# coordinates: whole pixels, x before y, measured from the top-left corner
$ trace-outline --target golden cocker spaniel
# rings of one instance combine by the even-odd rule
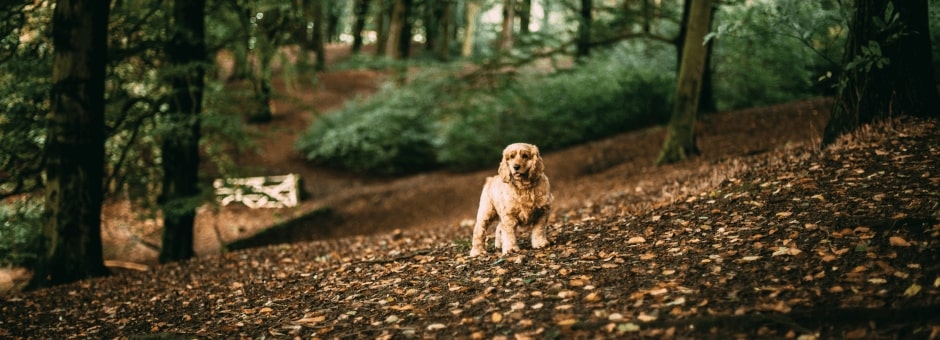
[[[472,238],[471,257],[480,255],[486,252],[484,244],[484,232],[494,219],[499,219],[495,232],[495,245],[504,255],[519,250],[516,240],[516,232],[518,228],[531,228],[531,243],[533,248],[541,248],[549,244],[545,234],[553,200],[548,177],[544,173],[544,166],[538,149],[534,144],[516,143],[508,146],[504,149],[497,176],[488,177],[482,192]]]

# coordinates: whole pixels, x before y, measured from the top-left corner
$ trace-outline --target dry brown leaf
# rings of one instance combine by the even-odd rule
[[[889,238],[889,242],[891,246],[906,247],[912,246],[911,245],[911,244],[903,238],[899,236],[893,236]]]

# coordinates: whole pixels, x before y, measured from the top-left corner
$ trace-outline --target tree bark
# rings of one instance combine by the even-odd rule
[[[375,20],[377,36],[375,55],[380,56],[386,54],[386,47],[388,38],[387,15],[386,11],[388,6],[387,5],[386,0],[378,0]]]
[[[413,10],[413,0],[403,0],[403,11],[401,14],[401,29],[399,33],[400,35],[398,42],[398,58],[405,59],[409,58],[411,46],[413,24],[411,19]]]
[[[394,0],[387,35],[385,56],[395,59],[400,59],[400,40],[402,36],[402,32],[404,27],[405,13],[405,0]]]
[[[28,288],[36,288],[71,282],[97,276],[107,275],[108,271],[104,265],[101,238],[101,210],[103,198],[104,153],[105,133],[104,120],[104,95],[109,7],[108,1],[78,0],[58,0],[51,20],[54,52],[50,111],[45,147],[46,160],[45,209],[43,216],[43,250]]]
[[[352,53],[357,54],[360,52],[363,45],[362,31],[364,30],[369,9],[370,0],[356,0],[354,6],[354,13],[355,19],[352,32],[353,38]]]
[[[311,13],[313,20],[313,27],[312,29],[314,49],[316,52],[316,64],[314,68],[317,71],[325,71],[326,57],[324,33],[324,18],[325,20],[324,11],[323,0],[306,0],[311,2]]]
[[[163,175],[163,189],[162,193],[164,225],[162,245],[158,260],[162,263],[184,260],[193,257],[193,228],[199,194],[198,181],[200,125],[199,115],[202,109],[205,66],[208,62],[205,40],[205,0],[175,0],[173,4],[173,21],[168,28],[169,39],[166,43],[166,52],[170,67],[169,81],[172,89],[167,116],[169,134],[163,138],[161,148]]]
[[[503,18],[498,47],[498,51],[501,53],[507,53],[512,49],[513,45],[514,15],[514,12],[515,0],[504,0],[502,14],[503,12]]]
[[[581,59],[589,56],[591,44],[591,27],[592,23],[593,1],[591,0],[581,0],[580,15],[577,45],[576,58]]]
[[[929,30],[928,8],[926,0],[872,0],[856,2],[856,8],[851,24],[843,61],[843,72],[840,82],[840,88],[824,133],[823,146],[829,145],[841,135],[863,125],[901,115],[936,117],[940,114],[940,107],[931,58],[931,46]],[[888,23],[880,29],[874,18],[881,18]],[[890,13],[886,13],[891,3],[897,18],[892,20]]]
[[[712,1],[708,0],[693,1],[690,10],[690,15],[677,83],[674,107],[667,130],[666,140],[657,160],[657,164],[662,164],[680,161],[699,152],[695,140],[694,129],[696,117],[698,110],[702,84],[702,78],[706,60],[707,48],[703,43],[710,26]]]
[[[531,21],[531,16],[532,0],[521,0],[519,7],[518,14],[520,21],[520,33],[525,34],[531,33],[529,28]]]
[[[465,16],[465,27],[463,40],[461,50],[461,56],[466,58],[471,56],[473,54],[477,20],[481,7],[480,0],[466,0]]]
[[[450,45],[452,35],[455,29],[454,14],[454,6],[456,1],[452,0],[445,0],[442,5],[443,7],[439,21],[440,32],[438,34],[438,39],[436,39],[435,54],[438,60],[445,61],[450,60]]]

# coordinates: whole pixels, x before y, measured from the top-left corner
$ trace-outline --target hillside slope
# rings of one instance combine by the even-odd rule
[[[553,246],[533,251],[524,240],[521,253],[506,257],[468,258],[468,227],[416,228],[372,235],[262,247],[158,267],[154,271],[119,273],[111,277],[0,297],[0,336],[105,338],[156,334],[167,338],[364,337],[520,338],[644,336],[854,338],[906,337],[931,338],[940,334],[940,223],[937,219],[940,203],[940,135],[936,121],[904,120],[865,130],[822,152],[804,144],[699,161],[670,187],[639,190],[641,181],[597,189],[593,200],[561,209],[551,229]],[[669,195],[669,201],[631,210],[643,196]],[[618,177],[614,166],[598,176]]]

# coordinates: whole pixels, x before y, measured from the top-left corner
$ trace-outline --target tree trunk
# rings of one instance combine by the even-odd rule
[[[353,38],[352,53],[355,54],[359,53],[363,44],[362,31],[364,30],[369,9],[370,0],[356,0],[354,6],[354,13],[355,19],[352,32]]]
[[[709,29],[711,18],[711,0],[693,1],[690,11],[690,18],[686,36],[676,90],[675,101],[663,148],[657,160],[657,164],[662,164],[680,161],[699,152],[695,142],[694,127],[699,104],[702,82],[702,77],[705,66],[707,47],[703,44],[704,38]]]
[[[451,37],[455,29],[454,14],[454,7],[455,1],[451,0],[444,1],[442,13],[439,22],[441,31],[439,32],[437,42],[436,40],[435,54],[438,60],[445,61],[450,60],[450,49]]]
[[[467,0],[466,2],[465,15],[466,13],[465,19],[466,23],[461,51],[461,57],[470,57],[473,53],[475,36],[476,30],[477,18],[481,9],[480,0]]]
[[[851,24],[843,61],[843,72],[840,82],[841,86],[823,137],[823,145],[829,145],[841,135],[863,125],[898,115],[933,117],[940,115],[940,107],[931,59],[931,45],[929,31],[928,8],[926,0],[872,0],[855,2],[856,8]],[[884,18],[887,27],[880,28],[873,18]],[[886,13],[889,3],[893,4],[894,13]]]
[[[498,46],[498,50],[502,55],[510,52],[513,46],[514,15],[515,11],[514,8],[515,4],[515,0],[503,0],[503,18]]]
[[[322,39],[327,43],[332,43],[336,42],[339,36],[339,29],[340,17],[339,12],[334,6],[338,6],[338,2],[334,1],[326,1],[326,11],[323,11],[323,2],[319,0],[321,8],[321,16],[325,22],[325,30],[323,34],[324,38]]]
[[[591,36],[591,32],[593,4],[592,0],[581,0],[580,16],[578,34],[576,58],[578,59],[582,59],[586,57],[590,54]]]
[[[403,0],[403,11],[401,14],[401,29],[399,33],[400,35],[398,42],[398,48],[399,50],[397,54],[400,59],[407,59],[410,55],[412,36],[412,30],[413,26],[411,18],[413,10],[413,0]]]
[[[716,104],[714,98],[711,61],[714,48],[716,41],[713,41],[707,45],[706,57],[702,79],[702,87],[700,96],[698,112],[700,113],[713,112],[717,111]],[[682,18],[680,22],[679,33],[674,42],[676,48],[677,66],[676,64],[677,72],[681,65],[682,56],[688,25],[691,2],[695,0],[685,0],[683,6]],[[713,19],[718,8],[716,3],[711,10],[711,16]]]
[[[164,225],[162,245],[158,260],[163,263],[189,259],[194,255],[193,246],[193,227],[199,195],[198,181],[200,125],[199,115],[202,108],[205,66],[208,62],[205,40],[205,0],[175,0],[173,4],[173,21],[168,29],[168,37],[166,52],[170,67],[169,81],[172,87],[169,110],[166,116],[170,127],[168,135],[164,136],[161,148],[163,175],[163,189],[162,193]]]
[[[529,28],[531,21],[531,16],[532,0],[521,0],[518,13],[520,20],[520,33],[525,34],[531,33]]]
[[[378,56],[385,55],[388,37],[388,30],[386,22],[387,15],[386,11],[388,6],[385,0],[378,0],[376,14],[376,27],[377,37],[375,54]]]
[[[399,59],[401,50],[399,45],[404,25],[405,15],[405,0],[394,0],[387,35],[385,56],[395,59]]]
[[[312,33],[312,39],[316,53],[316,64],[314,69],[317,71],[324,71],[326,62],[325,60],[324,25],[324,11],[323,0],[306,0],[311,2],[311,9],[313,22]]]
[[[52,34],[54,51],[50,113],[45,146],[45,211],[43,215],[43,250],[28,288],[36,288],[65,283],[108,274],[103,259],[101,236],[101,212],[103,193],[105,126],[104,128],[104,94],[109,6],[108,1],[76,0],[58,0],[56,4],[52,20]]]

